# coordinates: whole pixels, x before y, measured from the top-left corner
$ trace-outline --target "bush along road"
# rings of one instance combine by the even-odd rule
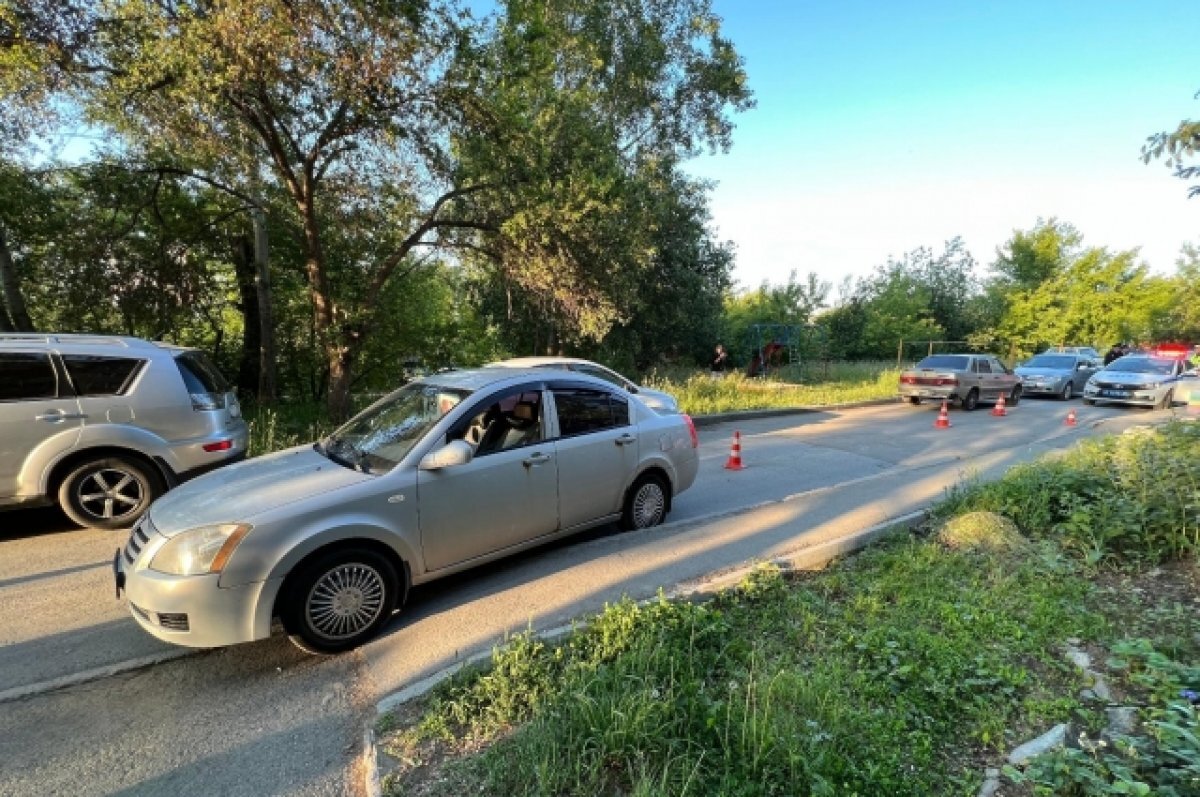
[[[514,637],[480,667],[462,671],[424,697],[396,708],[378,722],[386,793],[397,795],[581,795],[854,794],[866,795],[1117,794],[1200,795],[1200,577],[1197,508],[1200,497],[1200,423],[1174,423],[1083,443],[1064,456],[1015,468],[999,482],[964,485],[935,508],[926,522],[816,573],[786,573],[767,567],[707,602],[660,601],[614,604],[578,631],[552,644],[529,634]]]

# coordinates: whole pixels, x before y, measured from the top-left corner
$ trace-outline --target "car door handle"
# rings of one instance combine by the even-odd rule
[[[36,420],[51,422],[56,422],[66,420],[85,419],[87,416],[81,413],[66,413],[60,410],[56,410],[35,416]]]
[[[550,460],[551,456],[547,454],[543,454],[539,452],[531,455],[523,460],[523,465],[527,467],[537,466]]]
[[[627,445],[637,441],[636,437],[627,433],[615,439],[616,445],[621,446]]]

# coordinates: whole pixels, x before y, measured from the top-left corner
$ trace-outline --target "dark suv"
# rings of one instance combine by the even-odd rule
[[[247,428],[230,385],[203,352],[124,336],[0,334],[0,507],[57,503],[75,523],[98,528],[119,528],[134,523],[158,495],[188,477],[246,456]]]

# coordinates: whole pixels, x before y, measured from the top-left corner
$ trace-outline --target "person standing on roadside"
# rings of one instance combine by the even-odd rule
[[[718,343],[715,348],[714,355],[710,363],[710,372],[713,378],[720,378],[728,368],[728,355],[722,344]]]
[[[1124,343],[1118,342],[1112,346],[1108,352],[1104,355],[1103,364],[1106,366],[1115,360],[1127,353]]]

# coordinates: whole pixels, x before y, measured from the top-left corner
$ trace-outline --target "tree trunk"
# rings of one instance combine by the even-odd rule
[[[254,282],[259,329],[257,401],[263,404],[274,404],[277,398],[277,368],[276,347],[269,268],[269,246],[265,216],[259,208],[251,212],[254,230]]]
[[[260,336],[259,309],[255,287],[254,251],[251,240],[242,234],[233,241],[233,258],[243,320],[242,353],[238,369],[237,384],[239,393],[244,396],[255,395],[261,382],[259,354],[261,345]]]
[[[13,326],[3,302],[0,302],[0,333],[7,332],[14,332],[16,331]]]
[[[17,278],[13,261],[7,242],[4,229],[0,226],[0,290],[7,313],[7,320],[13,331],[22,332],[30,332],[34,331],[33,325],[27,311]]]

